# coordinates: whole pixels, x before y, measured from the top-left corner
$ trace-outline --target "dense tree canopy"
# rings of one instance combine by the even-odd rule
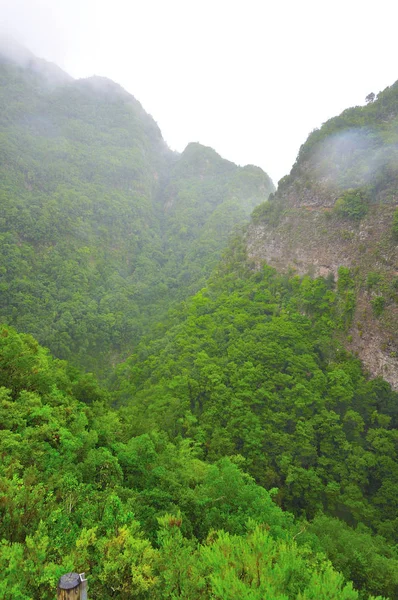
[[[398,598],[398,396],[383,379],[371,379],[357,358],[344,349],[356,306],[356,274],[346,266],[339,269],[338,280],[286,274],[249,262],[243,232],[231,233],[274,188],[267,175],[255,166],[240,168],[199,144],[190,144],[180,156],[167,149],[156,124],[135,99],[107,79],[95,78],[76,82],[40,62],[26,69],[0,59],[0,318],[0,597],[6,600],[52,600],[59,576],[69,571],[86,572],[92,599],[169,599],[378,600]],[[311,136],[299,155],[305,158],[324,137],[348,124],[361,126],[366,119],[376,125],[369,138],[389,149],[386,171],[392,166],[396,131],[379,123],[397,109],[394,87],[364,109],[348,111]],[[372,199],[372,191],[363,181],[342,191],[333,210],[342,218],[359,223]],[[255,209],[254,222],[277,224],[284,209],[276,197]],[[366,281],[376,313],[384,310],[377,286],[384,284],[377,273],[368,273]],[[356,146],[352,152],[355,160],[367,154]],[[341,156],[334,148],[337,171]]]
[[[110,409],[108,394],[64,363],[53,359],[31,336],[18,334],[6,326],[0,332],[1,419],[0,448],[2,459],[0,469],[0,537],[1,597],[7,600],[52,599],[58,577],[69,570],[86,571],[90,582],[90,598],[139,598],[263,598],[267,596],[283,599],[337,598],[356,599],[375,592],[397,593],[397,558],[392,547],[388,551],[382,537],[373,537],[370,529],[351,529],[340,521],[318,517],[310,526],[277,506],[271,498],[277,491],[268,492],[242,470],[243,458],[236,455],[206,462],[195,437],[177,436],[173,441],[161,427],[136,435],[136,421],[130,419],[130,411]],[[360,596],[333,568],[326,555],[365,593]],[[361,556],[361,571],[355,566]]]
[[[23,331],[32,333],[58,356],[102,374],[109,366],[131,351],[148,326],[166,312],[170,303],[200,289],[215,265],[233,227],[247,220],[253,207],[266,199],[274,188],[270,179],[262,170],[254,167],[241,168],[223,159],[209,148],[192,143],[179,157],[168,149],[155,122],[135,99],[111,81],[97,77],[50,86],[41,74],[2,61],[0,56],[0,261],[1,319]]]

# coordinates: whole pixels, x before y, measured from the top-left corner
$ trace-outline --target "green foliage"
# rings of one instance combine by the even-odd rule
[[[308,543],[310,536],[314,534],[317,536],[311,542],[314,549],[323,550],[334,565],[344,575],[347,580],[352,580],[357,588],[367,587],[369,593],[378,594],[382,587],[385,594],[392,598],[396,598],[398,591],[398,557],[395,550],[387,546],[383,538],[376,536],[372,536],[371,531],[362,525],[355,529],[351,529],[341,521],[323,516],[317,516],[304,536],[304,542]],[[303,538],[299,539],[303,542]]]
[[[397,423],[396,394],[386,387],[367,381],[357,360],[345,353],[333,340],[333,331],[338,327],[347,326],[352,318],[355,295],[353,275],[348,268],[341,267],[336,291],[325,280],[282,276],[269,268],[260,273],[247,272],[240,278],[231,278],[228,269],[191,300],[183,316],[168,333],[167,337],[142,348],[121,367],[115,385],[120,400],[127,402],[125,410],[148,429],[160,422],[171,437],[181,436],[193,439],[207,460],[216,461],[227,455],[245,457],[245,467],[259,483],[267,488],[278,487],[277,501],[285,508],[299,516],[314,517],[320,510],[344,520],[352,526],[361,521],[392,541],[397,524],[382,497],[397,486],[396,453],[386,439],[396,439],[393,423]],[[215,506],[209,514],[217,514],[216,521],[223,522]],[[388,475],[381,465],[392,460]],[[133,396],[135,405],[130,409],[128,403]]]
[[[377,95],[376,101],[371,103],[364,107],[355,107],[347,109],[340,115],[329,120],[319,129],[314,130],[300,150],[298,162],[309,157],[309,155],[318,149],[320,144],[327,138],[345,131],[346,132],[355,134],[363,130],[366,136],[374,145],[378,145],[379,139],[388,136],[388,140],[392,142],[396,139],[396,132],[394,128],[394,124],[398,113],[398,84],[396,81],[392,86],[388,87]],[[349,145],[346,149],[346,154],[341,156],[341,160],[345,160],[347,165],[347,154],[354,151],[357,155],[364,154],[364,146],[353,146]],[[391,129],[388,125],[392,125]]]
[[[351,189],[345,191],[336,202],[334,206],[334,212],[339,215],[357,221],[361,220],[368,212],[367,193],[360,189]]]
[[[353,288],[354,282],[351,271],[348,267],[344,267],[340,266],[338,270],[338,289],[340,293],[344,292]]]
[[[372,310],[373,308],[373,314],[377,317],[381,316],[384,310],[386,301],[384,297],[382,296],[377,296],[371,300]]]
[[[278,224],[283,213],[284,207],[283,203],[278,199],[270,196],[269,200],[258,206],[253,210],[251,218],[252,222],[256,224],[266,223],[274,227]]]
[[[340,267],[337,280],[281,275],[266,265],[260,272],[251,270],[242,236],[235,235],[220,264],[217,260],[229,234],[257,204],[254,222],[277,225],[286,208],[277,196],[260,205],[273,187],[268,177],[256,167],[239,168],[198,144],[190,144],[180,157],[166,150],[157,126],[136,101],[111,82],[102,79],[44,84],[41,74],[0,63],[0,111],[1,203],[0,233],[2,313],[4,320],[41,337],[59,356],[102,371],[134,347],[134,354],[118,367],[105,391],[92,375],[54,357],[32,337],[5,325],[0,328],[0,597],[52,600],[59,575],[69,571],[87,572],[92,599],[243,598],[364,600],[376,594],[397,597],[398,397],[382,379],[367,380],[359,361],[342,349],[333,334],[350,326],[355,308],[356,280],[351,269]],[[369,148],[350,137],[332,151],[336,165],[320,152],[317,168],[330,167],[345,191],[336,208],[344,218],[360,220],[369,200],[365,168],[352,190],[345,184],[351,169],[364,162]],[[398,108],[394,88],[363,109],[350,111],[313,133],[300,155],[308,158],[326,134],[373,119],[378,132],[367,131],[367,144],[397,143],[392,133],[378,124]],[[394,295],[394,283],[370,273],[366,285],[379,294],[372,302],[376,315]],[[390,183],[394,154],[381,156]],[[150,332],[150,328],[172,305],[169,315]],[[339,173],[340,160],[350,167]]]
[[[350,108],[323,124],[321,128],[313,131],[301,147],[295,164],[289,176],[285,177],[280,183],[277,196],[291,197],[292,193],[305,205],[307,198],[321,206],[323,200],[329,204],[333,197],[338,198],[334,213],[349,221],[358,222],[366,215],[370,203],[391,204],[395,202],[398,179],[397,163],[398,82],[378,94],[377,99],[366,106],[358,106]]]
[[[372,289],[378,286],[381,281],[382,277],[381,273],[372,271],[370,271],[367,275],[366,284],[368,289]]]
[[[71,381],[67,364],[56,361],[31,338],[4,326],[0,338],[0,374],[10,388],[1,388],[0,475],[0,537],[1,595],[5,598],[52,600],[58,576],[71,570],[88,573],[92,598],[107,596],[111,588],[114,599],[129,598],[133,592],[136,598],[230,598],[240,597],[307,598],[356,598],[360,597],[326,561],[323,552],[364,592],[385,590],[395,593],[396,555],[383,549],[384,540],[367,531],[364,538],[336,520],[336,527],[353,539],[349,553],[342,550],[347,541],[333,537],[338,553],[325,535],[326,526],[316,520],[299,548],[294,540],[303,530],[290,513],[283,512],[271,499],[278,491],[268,492],[241,469],[242,463],[252,469],[256,453],[255,438],[240,450],[250,458],[236,455],[227,459],[218,443],[240,443],[233,428],[243,423],[241,437],[250,416],[241,402],[257,378],[251,364],[235,407],[239,420],[223,434],[217,430],[218,414],[213,403],[213,450],[222,456],[215,464],[204,463],[200,439],[212,432],[204,419],[186,415],[179,426],[183,432],[190,428],[191,438],[170,441],[164,432],[149,432],[138,436],[133,433],[137,426],[131,407],[110,410],[100,393],[86,405],[71,396],[73,388],[82,390],[86,378],[73,369]],[[272,437],[284,462],[289,451],[282,448],[284,436],[290,449],[289,494],[281,477],[282,491],[285,498],[302,488],[309,503],[317,500],[313,481],[303,478],[311,463],[315,481],[319,476],[309,435],[313,426],[305,401],[295,400],[299,409],[307,414],[306,421],[299,421],[293,436],[290,424],[278,434],[268,416],[267,447],[259,446],[271,459]],[[329,396],[341,407],[355,395],[349,385],[355,366],[329,370]],[[203,354],[197,364],[210,399],[213,387],[225,395],[220,372]],[[391,460],[391,437],[388,429],[368,429],[368,437],[376,452]],[[343,424],[352,443],[360,444],[366,420],[351,409],[344,416]],[[379,409],[378,426],[395,422],[388,390],[383,385],[376,396]],[[323,297],[321,281],[304,280],[300,298],[315,313],[314,299]],[[376,549],[366,555],[368,564],[358,575],[352,545],[364,546],[366,541]],[[271,329],[274,338],[298,341],[291,327],[278,328],[275,321]],[[283,287],[270,269],[266,275],[273,294],[281,294]],[[209,304],[203,296],[196,301],[195,311],[209,316]],[[341,441],[338,414],[330,412],[334,430],[332,439]],[[347,494],[329,478],[330,499]],[[265,299],[257,278],[255,293],[258,297],[252,319]],[[322,461],[328,457],[328,435],[322,434]],[[185,383],[175,379],[172,390],[181,395]],[[389,495],[393,481],[389,464],[390,484],[384,478],[385,494]],[[276,477],[276,470],[270,461],[267,476]],[[315,369],[311,378],[320,380],[316,365],[304,367]],[[254,397],[248,406],[259,416]],[[368,401],[367,409],[375,420],[374,406]],[[285,418],[281,404],[278,419],[281,423]],[[326,381],[319,381],[315,387],[324,390]],[[191,391],[200,384],[191,377]],[[297,278],[290,285],[300,290]],[[318,422],[325,432],[324,416]],[[347,488],[353,475],[347,472]],[[291,354],[289,372],[294,373]],[[228,400],[223,409],[231,412]],[[358,474],[359,454],[354,468]],[[207,412],[204,399],[201,413]]]
[[[356,302],[355,282],[352,271],[347,267],[339,267],[338,272],[337,288],[339,293],[338,293],[336,305],[336,323],[337,327],[346,331],[348,330],[352,323],[352,320],[355,312]]]
[[[247,598],[260,600],[267,597],[279,600],[298,598],[302,599],[319,598],[340,598],[350,600],[358,597],[349,585],[344,585],[343,578],[333,571],[328,564],[309,557],[306,551],[301,551],[293,544],[273,540],[264,529],[257,527],[243,540],[221,532],[213,545],[202,550],[203,559],[210,567],[211,597],[221,600],[232,600],[236,598]]]
[[[217,262],[228,237],[235,226],[247,220],[253,207],[266,199],[274,187],[268,176],[256,167],[240,168],[199,144],[190,144],[180,157],[167,148],[155,123],[136,100],[111,81],[97,77],[79,81],[62,80],[56,85],[47,85],[46,77],[0,61],[0,203],[2,208],[0,223],[0,262],[1,320],[33,335],[58,357],[95,372],[103,377],[120,357],[128,355],[151,324],[165,316],[171,303],[199,290]]]
[[[393,234],[394,239],[398,239],[398,209],[396,209],[393,214],[392,229],[392,236]]]

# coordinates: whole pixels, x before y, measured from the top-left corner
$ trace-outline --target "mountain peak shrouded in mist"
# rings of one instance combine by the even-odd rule
[[[310,274],[338,279],[343,269],[352,273],[352,286],[355,292],[347,320],[346,347],[358,354],[371,374],[384,377],[394,388],[398,390],[398,322],[397,318],[398,260],[397,234],[394,223],[398,222],[398,81],[378,94],[376,99],[368,105],[350,108],[328,121],[318,130],[313,131],[301,148],[296,162],[290,174],[281,180],[277,192],[271,201],[256,209],[248,236],[249,255],[258,263],[264,261],[280,270],[294,269],[299,275]]]
[[[134,102],[138,106],[142,106],[139,102],[132,94],[128,92],[120,85],[107,77],[97,75],[93,75],[89,77],[76,80],[76,85],[93,93],[110,100],[129,100]]]
[[[198,142],[191,142],[186,147],[181,154],[180,157],[181,167],[183,164],[186,169],[193,174],[209,172],[211,168],[216,174],[220,169],[223,171],[232,171],[236,169],[236,165],[230,161],[223,159],[213,148],[203,145]]]
[[[9,323],[36,336],[57,355],[98,372],[131,351],[155,314],[162,318],[172,301],[184,298],[204,285],[235,226],[246,223],[253,207],[266,200],[274,187],[267,175],[259,169],[257,176],[218,155],[213,149],[197,144],[190,144],[180,156],[168,148],[155,121],[135,98],[116,83],[105,77],[95,76],[79,80],[63,79],[60,85],[47,85],[53,66],[46,63],[44,72],[36,67],[43,64],[23,48],[7,46],[6,65],[0,63],[0,133],[4,141],[0,166],[0,193],[3,204],[0,234],[12,235],[12,247],[23,248],[15,269],[10,268],[5,275],[8,301],[0,307],[0,316]],[[25,272],[30,287],[21,296],[13,272]],[[30,315],[29,304],[36,306],[36,316]],[[107,332],[99,343],[99,331]],[[9,252],[0,244],[0,252]],[[5,253],[0,260],[8,262]]]
[[[10,36],[0,32],[0,61],[6,62],[17,65],[22,68],[40,75],[48,84],[57,85],[66,83],[74,79],[59,67],[53,63],[49,62],[44,59],[36,57],[31,51]]]
[[[38,60],[36,56],[29,50],[24,46],[18,42],[12,37],[8,35],[0,33],[0,55],[3,59],[6,59],[19,65],[23,67],[27,67],[31,63]]]
[[[9,44],[0,62],[0,524],[0,598],[53,600],[68,571],[87,572],[91,598],[158,600],[314,599],[383,600],[398,598],[397,514],[398,510],[398,396],[382,378],[371,379],[359,360],[342,346],[362,340],[373,351],[369,331],[385,351],[383,375],[393,373],[398,353],[393,337],[381,339],[373,321],[397,317],[398,289],[396,242],[398,238],[398,133],[393,94],[336,120],[304,147],[294,170],[276,192],[269,176],[255,165],[237,166],[203,144],[190,143],[180,155],[169,150],[154,120],[134,97],[108,78],[66,79],[54,67]],[[272,258],[280,258],[280,271],[263,262],[264,245]],[[231,121],[231,136],[239,136]]]

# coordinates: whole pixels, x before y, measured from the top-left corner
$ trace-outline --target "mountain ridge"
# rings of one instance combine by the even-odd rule
[[[395,120],[382,124],[395,102],[395,93],[364,110],[352,109],[312,136],[302,149],[296,167],[275,192],[271,179],[257,166],[238,167],[199,143],[190,143],[181,155],[169,151],[156,124],[137,101],[105,78],[55,84],[36,71],[0,61],[0,320],[7,322],[0,326],[0,595],[6,600],[53,600],[57,579],[68,571],[86,572],[93,598],[160,600],[313,599],[392,600],[398,596],[398,394],[380,377],[372,378],[350,351],[363,296],[380,324],[395,310],[397,287],[390,272],[397,232]],[[54,356],[27,332],[31,332],[53,350]],[[368,319],[361,324],[363,338],[372,324]],[[281,272],[263,262],[270,256]],[[102,376],[104,388],[88,370]],[[251,225],[244,225],[254,207]],[[377,125],[368,133],[371,118]]]
[[[295,273],[338,278],[339,268],[348,268],[356,273],[356,308],[352,315],[350,327],[345,336],[345,345],[359,355],[373,376],[381,375],[397,389],[398,385],[398,318],[396,284],[398,272],[398,250],[393,229],[394,216],[398,205],[398,81],[378,95],[377,99],[366,106],[347,109],[341,115],[326,122],[321,129],[312,133],[302,147],[290,174],[281,180],[274,198],[266,205],[255,210],[247,236],[247,248],[250,256],[258,266],[264,261],[284,271],[291,269]]]
[[[233,228],[248,220],[252,208],[266,199],[274,187],[269,177],[261,170],[239,167],[221,157],[213,150],[199,144],[190,144],[181,155],[171,151],[163,139],[158,125],[134,97],[109,79],[95,76],[87,79],[57,82],[49,87],[46,76],[31,68],[31,59],[23,68],[8,61],[0,63],[0,135],[1,175],[0,194],[4,215],[0,224],[2,263],[5,269],[0,280],[4,298],[0,311],[2,320],[34,335],[57,355],[99,372],[132,350],[148,324],[164,317],[171,302],[181,300],[201,287],[215,265]]]

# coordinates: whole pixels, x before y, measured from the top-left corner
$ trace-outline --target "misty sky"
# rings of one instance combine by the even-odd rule
[[[384,89],[398,78],[396,59],[396,3],[392,0],[284,0],[144,0],[0,0],[0,29],[10,33],[39,56],[57,63],[74,77],[104,75],[118,82],[137,98],[158,123],[167,142],[172,149],[182,151],[188,142],[197,141],[215,148],[222,156],[239,164],[251,163],[261,166],[276,182],[289,171],[300,147],[310,131],[349,106],[363,104],[366,94]]]

